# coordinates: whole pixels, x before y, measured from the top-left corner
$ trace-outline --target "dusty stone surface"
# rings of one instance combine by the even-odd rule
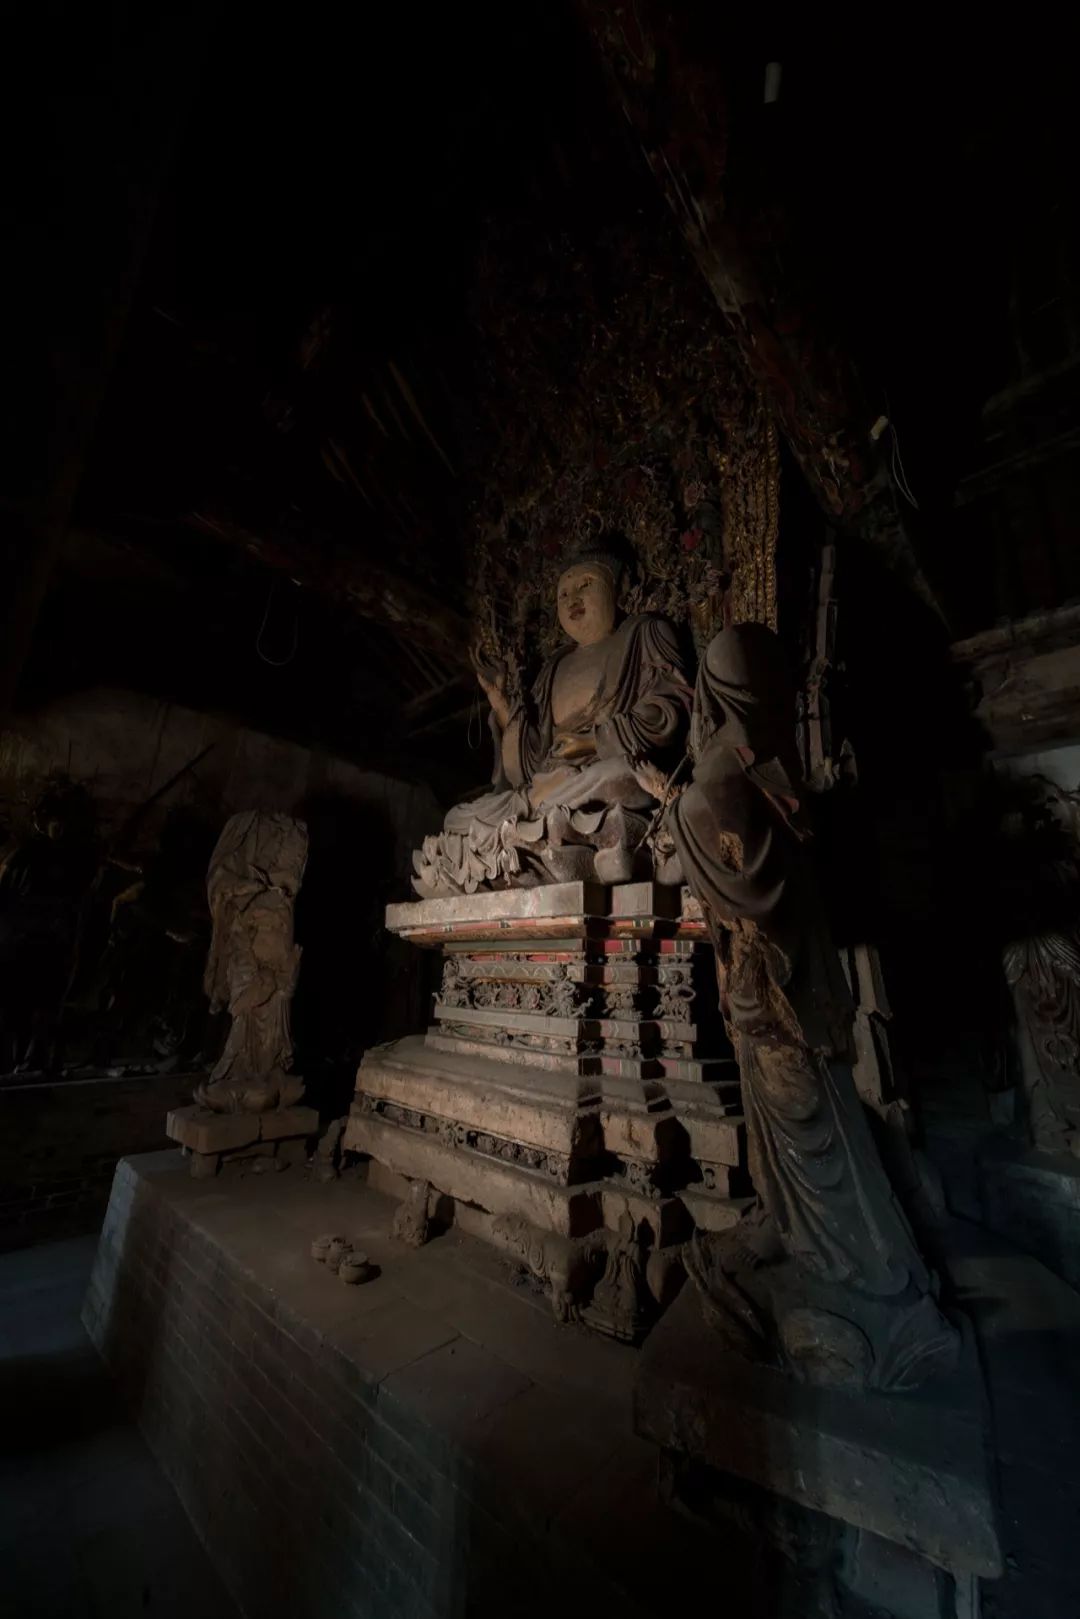
[[[386,927],[391,931],[419,942],[440,942],[444,931],[451,926],[476,922],[490,925],[497,937],[499,923],[516,920],[543,920],[579,917],[588,912],[598,912],[604,908],[605,890],[598,884],[576,882],[548,885],[527,890],[519,889],[430,899],[388,905],[386,913]]]
[[[428,1619],[506,1613],[539,1619],[556,1605],[641,1619],[669,1612],[672,1570],[699,1586],[709,1577],[718,1549],[658,1503],[654,1447],[635,1437],[630,1423],[633,1352],[607,1338],[554,1325],[546,1302],[529,1288],[512,1285],[507,1263],[487,1245],[452,1230],[419,1249],[404,1249],[390,1235],[394,1204],[348,1178],[325,1186],[289,1175],[274,1183],[192,1182],[175,1151],[121,1164],[85,1310],[86,1323],[219,1571],[244,1611],[314,1619],[330,1611]],[[342,1232],[380,1268],[378,1278],[363,1287],[343,1287],[308,1255],[311,1239],[323,1231]],[[747,1547],[725,1546],[728,1586],[745,1614],[765,1619],[755,1597],[756,1564]],[[627,1540],[649,1548],[647,1557],[627,1557]]]
[[[978,1181],[983,1213],[987,1224],[1006,1235],[1075,1287],[1080,1287],[1080,1160],[1070,1154],[1015,1147],[1009,1143],[994,1143],[985,1147],[978,1163]]]
[[[780,1370],[750,1362],[728,1349],[707,1322],[695,1290],[686,1288],[655,1328],[642,1351],[635,1400],[636,1430],[669,1451],[680,1452],[721,1472],[735,1475],[806,1507],[904,1546],[950,1572],[996,1578],[1002,1571],[988,1459],[989,1418],[974,1340],[966,1333],[962,1363],[952,1378],[903,1396],[868,1395],[803,1385]]]
[[[505,1615],[510,1591],[516,1615],[549,1619],[554,1608],[670,1619],[673,1589],[711,1590],[722,1568],[725,1599],[741,1619],[807,1619],[807,1608],[777,1601],[778,1558],[730,1522],[703,1531],[658,1505],[656,1447],[631,1435],[631,1390],[640,1353],[580,1329],[555,1326],[548,1305],[531,1287],[511,1284],[506,1259],[455,1227],[418,1250],[403,1249],[389,1234],[395,1203],[348,1176],[326,1187],[292,1174],[266,1182],[192,1182],[174,1151],[120,1166],[85,1317],[211,1555],[248,1612],[286,1610],[302,1619],[334,1611],[399,1616]],[[951,1230],[947,1271],[979,1333],[999,1462],[1004,1577],[958,1581],[956,1619],[1054,1619],[1080,1612],[1074,1455],[1080,1442],[1080,1307],[1075,1291],[1004,1241],[963,1222]],[[320,1232],[342,1233],[381,1269],[371,1285],[344,1288],[308,1255]],[[865,1566],[855,1584],[872,1589]]]
[[[968,1619],[1051,1619],[1080,1612],[1080,1566],[1075,1555],[1080,1529],[1080,1501],[1075,1486],[1075,1460],[1080,1444],[1080,1296],[1048,1268],[999,1235],[961,1221],[955,1226],[949,1256],[950,1276],[961,1303],[975,1324],[989,1390],[998,1463],[999,1523],[1005,1562],[1004,1578],[981,1591],[981,1605],[961,1610]]]
[[[526,1100],[520,1093],[507,1092],[504,1073],[496,1069],[497,1078],[482,1072],[476,1077],[453,1068],[442,1072],[430,1068],[426,1071],[379,1062],[378,1055],[364,1064],[364,1093],[394,1101],[426,1114],[430,1113],[518,1141],[564,1153],[572,1151],[579,1126],[579,1108],[576,1096],[563,1100],[538,1093]]]
[[[606,1106],[601,1110],[600,1119],[606,1146],[618,1155],[656,1162],[675,1149],[675,1139],[679,1133],[679,1127],[673,1111],[666,1104],[652,1109],[624,1110]]]
[[[688,1133],[691,1155],[703,1161],[735,1167],[745,1162],[745,1127],[741,1117],[719,1117],[709,1114],[704,1107],[689,1108],[681,1106],[676,1109],[677,1120]]]

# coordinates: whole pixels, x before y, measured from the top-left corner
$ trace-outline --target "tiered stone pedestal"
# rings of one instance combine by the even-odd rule
[[[642,882],[614,887],[572,883],[389,906],[386,926],[401,937],[444,954],[443,979],[428,1033],[372,1050],[361,1065],[343,1146],[368,1155],[396,1177],[429,1182],[471,1229],[513,1249],[551,1237],[572,1242],[604,1230],[616,1233],[628,1214],[654,1259],[689,1236],[695,1224],[718,1229],[738,1219],[747,1187],[737,1067],[722,1051],[712,953],[702,921],[682,891]]]
[[[319,1119],[316,1109],[301,1107],[272,1109],[259,1113],[220,1113],[194,1104],[169,1111],[166,1121],[166,1135],[187,1151],[191,1175],[197,1178],[212,1178],[223,1160],[242,1157],[269,1158],[278,1166],[304,1158],[308,1141],[317,1134]]]

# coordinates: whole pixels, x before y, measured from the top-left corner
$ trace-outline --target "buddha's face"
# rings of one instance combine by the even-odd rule
[[[557,601],[559,621],[565,633],[580,645],[594,644],[610,635],[615,627],[616,609],[614,582],[606,569],[585,564],[569,568],[559,579]]]

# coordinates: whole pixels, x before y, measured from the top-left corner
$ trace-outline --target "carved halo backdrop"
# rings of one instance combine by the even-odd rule
[[[477,361],[491,416],[484,496],[475,504],[469,582],[483,653],[505,659],[514,677],[526,678],[561,639],[555,609],[556,582],[569,550],[615,533],[630,543],[638,566],[623,605],[630,611],[654,611],[691,625],[699,650],[718,626],[727,582],[732,621],[762,621],[775,628],[779,461],[776,427],[756,384],[749,380],[709,298],[686,268],[632,233],[612,230],[586,245],[565,234],[549,241],[538,266],[534,234],[504,228],[490,239],[476,290]]]

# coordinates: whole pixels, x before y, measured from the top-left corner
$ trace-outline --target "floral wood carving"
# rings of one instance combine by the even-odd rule
[[[540,242],[522,220],[493,226],[476,296],[478,345],[484,397],[499,404],[484,443],[489,459],[484,496],[476,508],[469,581],[482,651],[508,665],[513,683],[527,678],[561,638],[554,607],[556,583],[568,550],[617,532],[634,551],[638,569],[622,604],[626,612],[655,612],[691,626],[700,645],[717,627],[729,582],[728,611],[735,622],[754,620],[775,625],[779,465],[777,432],[757,384],[750,381],[707,293],[687,272],[663,226],[653,238],[612,224],[598,243],[570,233]]]
[[[1023,1065],[1029,1124],[1034,1144],[1044,1151],[1080,1153],[1080,929],[1071,923],[1080,886],[1080,789],[1068,792],[1041,775],[1030,779],[1031,798],[1019,816],[1028,839],[1034,839],[1032,868],[1039,878],[1037,886],[1052,896],[1043,921],[1006,946],[1003,968],[1035,1063]]]

